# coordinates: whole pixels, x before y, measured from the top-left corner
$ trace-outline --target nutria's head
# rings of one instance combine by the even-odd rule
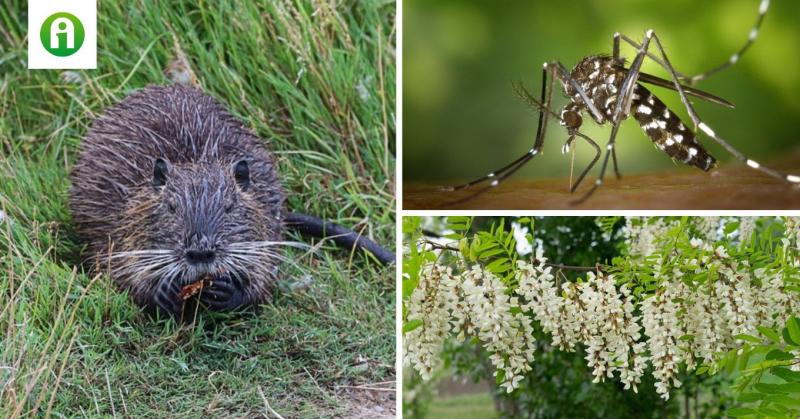
[[[88,245],[88,257],[96,271],[107,272],[121,289],[128,291],[138,304],[178,315],[183,307],[182,288],[200,279],[213,283],[190,301],[200,300],[213,309],[221,310],[262,302],[268,299],[274,286],[278,263],[284,258],[279,248],[283,229],[284,194],[273,157],[258,137],[211,96],[193,88],[173,85],[150,87],[137,91],[96,118],[82,143],[80,155],[71,174],[70,206],[79,238]]]
[[[270,291],[253,287],[253,283],[266,282],[275,276],[276,262],[282,258],[279,248],[280,226],[253,196],[256,181],[267,176],[257,171],[263,166],[242,159],[229,164],[214,162],[176,164],[159,157],[152,163],[152,181],[132,193],[124,217],[128,222],[119,227],[118,236],[125,238],[110,253],[112,275],[127,282],[123,285],[133,290],[134,298],[143,305],[178,314],[183,301],[178,297],[184,287],[205,279],[211,283],[211,288],[201,293],[200,300],[215,309],[231,309],[263,298],[263,293]]]

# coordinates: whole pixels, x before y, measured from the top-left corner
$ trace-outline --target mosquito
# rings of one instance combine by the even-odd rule
[[[595,156],[570,187],[570,192],[574,192],[601,157],[601,147],[590,137],[580,132],[584,115],[588,114],[598,125],[611,124],[611,131],[598,177],[590,189],[572,205],[579,204],[585,201],[602,185],[610,158],[613,163],[615,175],[620,178],[615,149],[615,142],[621,122],[632,116],[657,147],[672,158],[707,172],[717,165],[716,160],[698,141],[697,133],[698,129],[723,147],[736,158],[752,168],[789,183],[800,184],[800,176],[782,173],[750,159],[716,134],[712,128],[700,119],[687,96],[691,96],[733,109],[733,104],[715,95],[689,86],[736,63],[756,38],[770,0],[761,0],[757,22],[751,30],[746,44],[725,63],[699,75],[688,77],[676,71],[670,62],[659,38],[653,30],[647,30],[641,44],[618,32],[613,35],[612,55],[594,55],[584,58],[570,71],[558,60],[545,63],[542,70],[541,98],[537,100],[517,82],[514,87],[524,100],[539,110],[538,125],[534,143],[530,150],[510,163],[482,177],[461,185],[445,187],[447,191],[465,189],[487,182],[488,184],[474,193],[450,204],[465,202],[498,185],[542,152],[549,117],[553,117],[566,129],[568,137],[561,152],[568,152],[576,139],[582,139],[595,149]],[[659,98],[646,88],[644,83],[677,91],[682,103],[694,125],[694,129],[688,128],[676,113],[668,108]],[[569,100],[558,115],[551,108],[554,83],[558,79]],[[665,79],[639,71],[646,56],[669,72],[670,79]],[[636,55],[628,68],[620,53],[621,40],[636,49]]]

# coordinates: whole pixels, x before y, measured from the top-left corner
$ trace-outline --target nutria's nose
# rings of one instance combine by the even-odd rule
[[[208,250],[190,250],[186,252],[186,257],[187,261],[191,264],[206,264],[210,263],[215,259],[215,255],[214,251]]]

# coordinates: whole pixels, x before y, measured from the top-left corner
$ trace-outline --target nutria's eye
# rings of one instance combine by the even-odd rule
[[[234,207],[234,203],[232,202],[225,207],[225,213],[231,213]]]
[[[244,160],[237,162],[234,168],[234,177],[237,183],[242,190],[246,190],[250,183],[250,174],[249,167],[247,161]]]
[[[168,210],[172,213],[175,213],[176,211],[176,204],[174,200],[167,200],[166,202]]]
[[[168,169],[166,162],[162,159],[158,158],[154,164],[153,175],[153,179],[152,183],[154,187],[160,187],[166,184]]]

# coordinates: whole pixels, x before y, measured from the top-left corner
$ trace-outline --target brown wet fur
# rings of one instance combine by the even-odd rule
[[[272,155],[254,134],[212,97],[192,87],[173,85],[148,87],[132,94],[118,104],[109,108],[94,121],[82,144],[78,161],[71,174],[70,206],[79,237],[88,246],[87,259],[93,270],[108,271],[119,288],[128,291],[140,306],[153,306],[159,298],[171,298],[159,294],[160,281],[174,282],[165,288],[176,290],[208,274],[233,275],[243,284],[247,305],[256,304],[268,299],[275,284],[278,262],[274,255],[279,249],[263,247],[248,248],[247,244],[281,240],[283,231],[284,195]],[[217,262],[198,270],[186,263],[186,252],[193,244],[201,243],[217,252]],[[233,168],[239,161],[247,161],[251,181],[245,188],[237,183]],[[157,159],[165,160],[168,170],[166,184],[154,187],[154,166]]]

